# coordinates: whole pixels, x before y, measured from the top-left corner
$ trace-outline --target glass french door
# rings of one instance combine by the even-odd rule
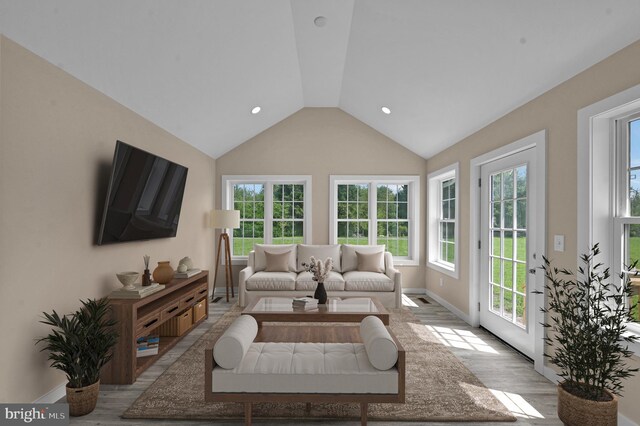
[[[481,325],[529,357],[534,358],[534,321],[535,313],[531,307],[530,298],[534,285],[534,280],[530,265],[534,265],[534,242],[535,217],[534,210],[536,197],[535,188],[535,149],[528,149],[483,165],[481,171],[481,264],[480,321]]]

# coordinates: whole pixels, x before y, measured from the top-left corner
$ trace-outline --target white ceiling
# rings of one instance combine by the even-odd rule
[[[427,158],[640,38],[640,0],[273,0],[0,0],[0,32],[213,157],[218,157],[305,106],[338,107],[420,155]],[[314,26],[316,16],[328,18],[325,27]],[[384,104],[393,110],[388,117],[379,110]],[[258,115],[249,113],[256,104],[263,108]]]

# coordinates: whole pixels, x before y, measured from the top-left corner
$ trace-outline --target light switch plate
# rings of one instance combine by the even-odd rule
[[[564,252],[564,235],[554,235],[554,250],[557,252]]]

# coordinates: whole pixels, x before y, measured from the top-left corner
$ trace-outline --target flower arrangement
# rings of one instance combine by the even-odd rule
[[[312,280],[322,284],[327,279],[330,272],[332,270],[333,262],[332,258],[328,258],[323,262],[311,255],[309,263],[302,262],[302,266],[304,267],[305,271],[309,272],[313,275]]]

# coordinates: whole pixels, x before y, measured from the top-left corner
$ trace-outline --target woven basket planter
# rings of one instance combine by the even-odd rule
[[[605,402],[599,401],[592,401],[575,396],[568,392],[559,384],[557,385],[558,394],[558,416],[563,423],[568,426],[617,426],[617,416],[618,398],[614,395],[609,393],[613,399]]]
[[[74,388],[66,387],[66,391],[67,401],[69,405],[69,416],[82,416],[88,414],[94,410],[96,406],[99,392],[100,381],[98,380],[96,383],[82,388]]]

